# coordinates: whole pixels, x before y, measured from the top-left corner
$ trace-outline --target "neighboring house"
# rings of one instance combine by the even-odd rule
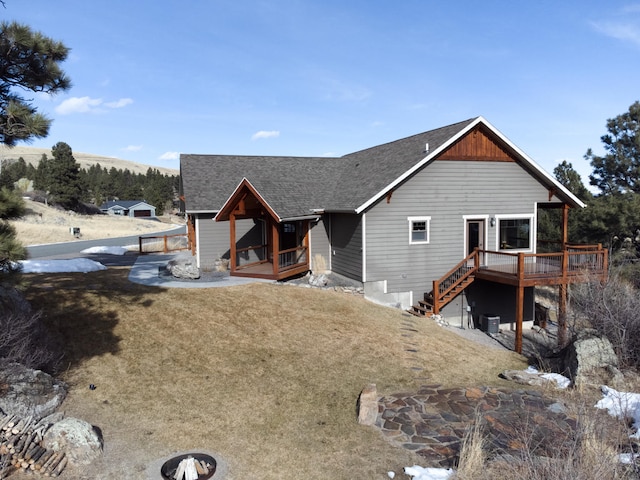
[[[107,214],[134,217],[156,217],[156,208],[152,205],[140,200],[114,200],[112,201],[108,201],[101,205],[100,209]]]
[[[567,243],[568,208],[581,208],[585,205],[482,117],[472,119],[336,158],[181,155],[182,199],[195,242],[198,267],[207,269],[219,258],[230,258],[231,275],[283,279],[311,270],[315,272],[330,271],[363,283],[366,299],[407,309],[418,315],[439,314],[464,325],[471,316],[477,323],[488,317],[515,324],[520,339],[523,321],[534,320],[534,285],[560,285],[562,319],[567,286],[588,268],[602,274],[606,268],[606,252],[598,246],[573,251]],[[562,212],[562,236],[556,256],[536,254],[537,211],[543,208],[559,208]]]

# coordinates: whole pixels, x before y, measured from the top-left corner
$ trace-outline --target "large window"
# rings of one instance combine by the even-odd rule
[[[408,217],[409,225],[409,244],[428,244],[430,240],[430,233],[429,235],[431,217]]]
[[[530,250],[532,247],[532,232],[531,230],[532,218],[505,218],[499,220],[499,246],[500,250],[509,250],[513,249],[524,250]]]

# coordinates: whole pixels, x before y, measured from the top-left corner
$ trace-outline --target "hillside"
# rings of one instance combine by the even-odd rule
[[[94,240],[134,235],[142,236],[155,232],[171,229],[185,222],[177,216],[164,216],[159,221],[108,215],[82,215],[28,200],[26,204],[27,210],[23,217],[9,222],[16,230],[18,240],[25,246],[52,243],[76,241],[70,231],[71,226],[80,228],[81,240]]]
[[[108,157],[74,151],[73,156],[80,165],[81,168],[86,168],[97,163],[108,170],[112,167],[123,170],[127,169],[133,173],[138,173],[145,174],[149,168],[157,169],[161,173],[167,175],[179,175],[179,170],[142,164],[113,157]],[[52,158],[51,149],[19,146],[11,148],[0,145],[0,161],[7,159],[17,159],[21,157],[29,164],[36,166],[44,153],[47,157]]]

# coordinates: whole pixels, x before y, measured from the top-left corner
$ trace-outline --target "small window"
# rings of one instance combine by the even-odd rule
[[[430,234],[429,236],[430,227],[430,223],[431,217],[408,217],[409,225],[409,244],[428,244],[430,240]]]
[[[520,218],[518,219],[501,219],[499,223],[499,230],[500,250],[510,250],[514,249],[521,250],[527,250],[531,249],[531,218]]]

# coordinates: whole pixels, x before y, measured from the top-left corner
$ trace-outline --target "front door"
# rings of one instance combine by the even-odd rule
[[[466,221],[466,256],[473,252],[476,247],[481,250],[485,248],[484,242],[485,234],[485,219],[471,219]]]

